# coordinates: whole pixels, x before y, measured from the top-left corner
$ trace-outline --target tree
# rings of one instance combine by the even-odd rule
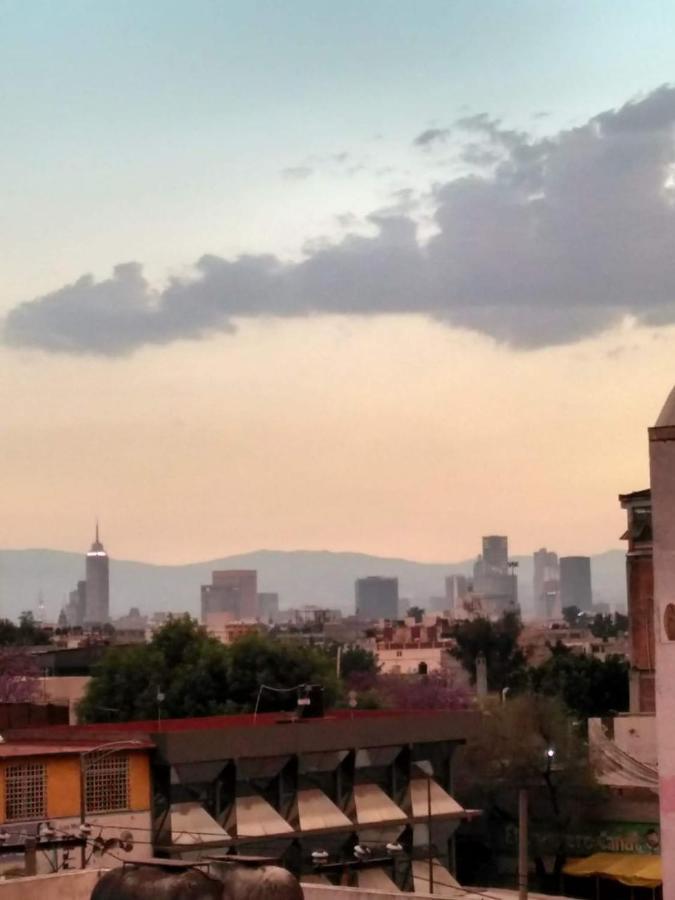
[[[603,795],[596,783],[588,759],[588,750],[579,731],[571,726],[568,712],[559,698],[524,693],[505,703],[494,703],[485,709],[481,725],[469,739],[459,766],[454,790],[461,803],[483,809],[490,843],[495,843],[506,827],[512,827],[518,822],[518,792],[527,788],[530,798],[530,851],[543,889],[558,889],[560,875],[567,856],[567,836],[577,824],[591,813]],[[545,857],[554,858],[553,872],[546,873]]]
[[[352,676],[356,673],[363,675],[376,675],[379,668],[376,655],[370,651],[360,647],[355,646],[353,647],[343,647],[340,659],[340,675],[344,681],[349,681]]]
[[[44,645],[50,643],[50,637],[41,627],[36,624],[32,613],[27,611],[21,614],[19,626],[7,619],[0,619],[0,646],[31,646]]]
[[[579,718],[600,717],[627,710],[629,706],[629,664],[623,657],[612,655],[603,660],[589,654],[576,654],[560,642],[550,647],[551,657],[539,667],[530,669],[529,678],[533,691],[551,696],[559,696],[569,709]]]
[[[421,623],[425,614],[425,610],[417,605],[412,605],[407,611],[407,616],[414,619],[417,624]]]
[[[253,711],[262,684],[276,688],[289,688],[300,684],[319,683],[324,686],[326,705],[334,704],[337,694],[337,681],[332,660],[323,652],[298,643],[278,641],[255,635],[245,636],[227,648],[187,615],[172,619],[156,632],[149,644],[130,647],[110,647],[95,671],[79,708],[80,717],[86,722],[154,719],[159,715],[175,718],[224,714]],[[267,693],[261,699],[261,710],[295,707],[297,693],[290,691],[286,694]]]
[[[395,709],[407,710],[414,709],[439,709],[454,710],[467,709],[471,704],[471,698],[467,689],[449,682],[440,672],[434,672],[424,676],[379,675],[373,689],[381,697],[383,706]]]
[[[627,616],[617,612],[613,615],[605,615],[598,613],[594,617],[590,624],[590,629],[593,636],[603,640],[618,636],[627,632],[628,628],[628,620]]]
[[[243,711],[252,711],[255,707],[261,685],[279,689],[289,689],[305,684],[321,684],[324,689],[324,705],[333,705],[338,695],[338,685],[334,661],[323,650],[305,645],[297,641],[274,640],[262,635],[247,635],[230,645],[228,675],[230,701]],[[297,695],[292,689],[283,694],[270,690],[261,694],[259,706],[261,710],[294,708],[297,700]]]
[[[198,716],[228,712],[227,674],[228,668],[227,648],[186,615],[170,620],[156,632],[149,644],[129,647],[110,647],[95,670],[79,708],[80,718],[86,722],[154,719],[160,714],[166,717]]]
[[[35,657],[21,647],[2,647],[0,651],[0,703],[13,703],[30,702],[36,699],[39,691],[40,668]]]
[[[524,651],[517,645],[522,626],[518,613],[506,611],[496,623],[486,618],[476,618],[455,623],[451,629],[451,635],[455,642],[455,646],[451,651],[452,655],[460,661],[474,684],[476,679],[476,661],[481,654],[485,657],[487,665],[488,687],[490,691],[501,691],[506,687],[515,688],[523,685],[526,681],[526,657]]]
[[[575,627],[580,625],[580,619],[583,615],[579,607],[575,605],[570,605],[562,609],[562,614],[565,621],[569,627]]]

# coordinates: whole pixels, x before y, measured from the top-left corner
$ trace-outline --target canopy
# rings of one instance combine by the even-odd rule
[[[576,877],[584,877],[593,876],[611,878],[628,886],[637,887],[655,888],[661,886],[662,880],[661,857],[657,855],[649,855],[618,853],[597,853],[585,858],[570,861],[563,869],[564,874]]]

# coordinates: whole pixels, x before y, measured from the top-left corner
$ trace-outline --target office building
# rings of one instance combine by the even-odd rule
[[[86,579],[85,626],[100,626],[109,622],[109,558],[99,538],[99,527],[97,522],[96,527],[95,539],[86,557]]]
[[[590,612],[592,605],[591,566],[589,557],[579,556],[572,556],[568,557],[561,557],[559,562],[560,572],[560,603],[562,609],[572,606],[576,606],[582,611]]]
[[[399,611],[399,591],[397,578],[377,576],[369,576],[357,580],[355,584],[355,598],[356,614],[359,618],[371,620],[378,619],[397,619]]]
[[[488,614],[500,615],[507,611],[515,611],[518,607],[517,575],[513,571],[517,564],[508,562],[508,537],[499,535],[490,535],[482,538],[482,555],[478,557],[474,567],[473,592],[484,600],[483,605]]]
[[[482,537],[482,558],[485,565],[488,569],[503,573],[508,573],[508,536],[494,535]]]
[[[463,575],[450,575],[445,578],[445,609],[452,614],[463,611],[464,607],[464,602],[467,598],[469,593],[468,578]]]
[[[279,616],[279,594],[275,592],[262,592],[257,594],[258,610],[258,614],[261,621],[267,623],[275,622]]]
[[[84,625],[86,614],[86,581],[80,580],[77,584],[76,588],[69,593],[69,599],[67,604],[62,611],[67,626],[72,628],[81,627]]]
[[[561,613],[559,599],[559,566],[557,554],[544,548],[542,548],[533,554],[534,569],[533,582],[533,590],[534,614],[537,619],[550,619],[559,617]]]
[[[228,613],[233,620],[255,619],[259,617],[257,582],[257,570],[221,570],[212,572],[212,584],[201,587],[201,620],[203,624],[207,624],[208,613]]]

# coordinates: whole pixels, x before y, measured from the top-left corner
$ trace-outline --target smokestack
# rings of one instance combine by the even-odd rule
[[[656,715],[657,727],[662,868],[663,872],[663,900],[675,900],[675,387],[669,397],[654,427],[649,430],[650,462],[652,498],[653,532],[654,597],[656,653]]]

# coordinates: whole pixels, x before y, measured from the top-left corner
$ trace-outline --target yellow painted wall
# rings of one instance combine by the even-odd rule
[[[31,762],[43,762],[47,769],[47,818],[52,819],[74,817],[80,817],[80,757],[78,753],[60,756],[17,758],[0,763],[0,823],[5,823],[5,770],[7,765]],[[134,811],[149,810],[151,794],[149,758],[145,752],[130,752],[129,757],[129,810]]]
[[[134,811],[148,810],[151,805],[151,790],[149,757],[147,753],[139,752],[129,753],[130,809]]]
[[[47,757],[47,811],[49,819],[76,816],[80,815],[80,763],[79,756]]]

